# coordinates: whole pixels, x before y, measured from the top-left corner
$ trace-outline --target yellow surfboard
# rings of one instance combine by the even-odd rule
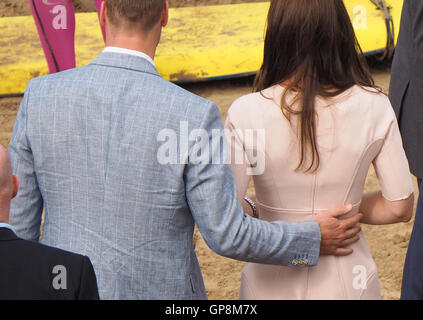
[[[170,23],[164,30],[155,61],[159,72],[165,79],[177,82],[188,82],[233,77],[255,73],[261,66],[263,54],[263,43],[267,13],[269,8],[269,2],[230,5],[178,8],[170,10]],[[0,18],[0,95],[22,93],[31,78],[47,74],[48,70],[32,17]],[[383,50],[386,45],[387,32],[383,13],[369,0],[344,0],[351,18],[358,38],[364,52],[369,54]],[[82,13],[76,15],[76,50],[78,66],[87,64],[100,53],[104,46],[96,13]],[[398,33],[403,0],[387,0],[387,4],[392,7],[391,13],[394,21],[395,37]]]

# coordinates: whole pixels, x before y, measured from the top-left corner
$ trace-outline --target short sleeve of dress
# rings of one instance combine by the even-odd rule
[[[413,183],[410,172],[409,165],[405,152],[403,148],[403,144],[397,120],[388,99],[387,101],[389,107],[386,112],[387,122],[388,124],[382,147],[373,164],[381,186],[382,193],[384,198],[390,201],[397,201],[407,199],[414,191]]]

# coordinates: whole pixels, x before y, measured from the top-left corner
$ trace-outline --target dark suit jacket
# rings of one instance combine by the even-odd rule
[[[99,298],[95,273],[89,258],[79,255],[18,238],[12,231],[6,228],[0,228],[0,300],[8,299],[25,300],[29,299],[42,300],[50,299],[59,300],[94,300]]]
[[[419,198],[414,226],[410,241],[405,263],[402,286],[401,300],[423,300],[423,197],[419,197]],[[423,194],[423,183],[420,189],[420,194]]]
[[[405,0],[403,10],[399,37],[395,55],[393,60],[390,91],[390,98],[398,119],[404,143],[404,148],[410,163],[411,172],[421,179],[423,175],[423,53],[423,0]],[[415,223],[408,250],[404,270],[401,299],[423,299],[423,193],[420,194]]]
[[[423,178],[423,152],[422,148],[423,144],[423,0],[405,0],[403,10],[399,38],[393,62],[390,90],[390,98],[398,119],[404,143],[404,148],[410,163],[411,172],[420,178]]]

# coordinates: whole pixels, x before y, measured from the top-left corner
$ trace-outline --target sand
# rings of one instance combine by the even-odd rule
[[[406,223],[387,226],[363,226],[365,236],[377,265],[381,281],[383,299],[398,299],[400,295],[402,273],[405,256],[413,224],[412,220],[410,223]],[[240,279],[240,275],[243,263],[221,257],[213,253],[204,242],[200,234],[196,232],[195,237],[197,252],[204,276],[207,291],[210,299],[237,299]],[[231,103],[240,96],[251,92],[251,78],[242,80],[203,83],[186,86],[187,89],[217,103],[224,119]],[[21,98],[6,98],[0,100],[0,144],[7,146],[12,135],[13,126]],[[0,17],[6,16],[29,15],[27,0],[2,0],[0,4]],[[390,71],[388,66],[381,64],[373,64],[372,73],[378,85],[387,91],[389,86]],[[237,3],[248,1],[218,0],[170,0],[172,6]],[[373,170],[371,170],[366,185],[366,191],[378,190],[379,186]],[[87,11],[93,9],[91,0],[75,1],[78,11]]]

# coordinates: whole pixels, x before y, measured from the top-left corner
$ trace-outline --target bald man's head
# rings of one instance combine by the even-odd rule
[[[18,190],[18,186],[19,182],[17,177],[13,176],[11,162],[7,151],[4,147],[0,145],[0,222],[4,222],[9,220],[9,216],[10,202],[16,195]]]

